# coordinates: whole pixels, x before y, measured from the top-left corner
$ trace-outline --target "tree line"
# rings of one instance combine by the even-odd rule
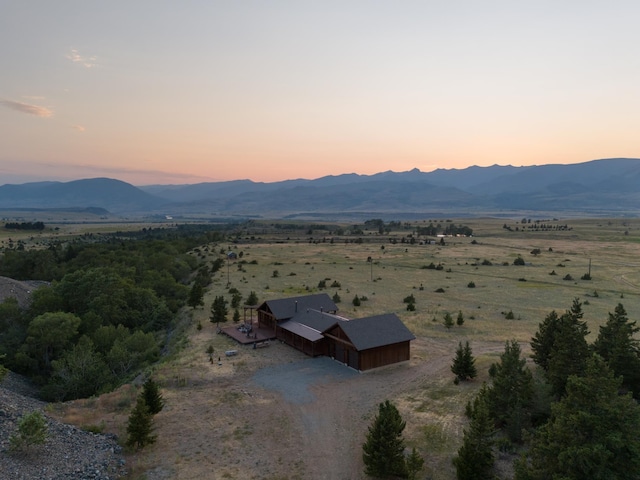
[[[134,376],[140,369],[157,361],[169,331],[174,328],[176,312],[187,303],[190,283],[197,277],[202,284],[212,273],[215,265],[208,265],[196,255],[188,253],[194,247],[221,236],[174,232],[162,239],[147,236],[131,239],[110,237],[98,242],[72,242],[38,250],[6,251],[0,265],[0,275],[20,279],[46,280],[49,284],[34,290],[27,309],[21,309],[15,299],[10,297],[0,304],[0,357],[7,368],[30,377],[40,386],[43,398],[58,401],[84,397],[108,391]],[[221,262],[214,262],[218,269]]]
[[[5,223],[5,229],[16,230],[32,230],[41,231],[45,229],[45,224],[41,221],[34,222],[9,222]]]
[[[561,314],[553,311],[546,316],[531,341],[532,358],[537,368],[532,371],[527,366],[517,342],[508,341],[499,361],[489,367],[490,383],[484,384],[475,399],[467,405],[466,412],[470,422],[454,462],[459,480],[495,478],[494,461],[496,450],[518,454],[514,466],[516,480],[543,480],[551,478],[638,479],[640,470],[640,441],[636,435],[640,425],[640,345],[634,336],[640,329],[628,317],[622,304],[618,304],[605,325],[601,326],[595,342],[589,346],[586,339],[589,333],[580,302],[575,299],[570,309]]]
[[[531,341],[532,358],[536,368],[530,369],[517,341],[507,341],[498,361],[489,367],[490,381],[483,384],[475,398],[466,405],[465,412],[470,421],[464,432],[462,444],[453,460],[458,480],[492,480],[496,478],[495,461],[497,453],[514,455],[514,480],[583,479],[606,480],[640,478],[640,440],[637,433],[640,428],[640,342],[634,337],[640,330],[635,321],[630,321],[622,304],[618,304],[592,344],[587,343],[588,328],[583,319],[582,305],[576,298],[570,309],[561,314],[552,311],[545,317]],[[380,478],[416,478],[423,465],[423,459],[414,449],[407,455],[402,434],[406,424],[393,404],[387,401],[379,405],[379,411],[368,431],[362,451],[366,474]],[[477,371],[469,342],[459,342],[451,368],[457,383],[475,378]]]

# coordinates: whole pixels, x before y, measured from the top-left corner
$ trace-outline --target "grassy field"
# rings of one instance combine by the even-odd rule
[[[431,479],[452,480],[456,476],[450,461],[459,447],[466,424],[464,405],[474,396],[507,340],[517,339],[526,355],[538,325],[550,311],[564,312],[577,297],[582,303],[592,342],[616,305],[621,302],[632,320],[640,317],[640,220],[576,219],[546,222],[555,225],[568,225],[566,230],[534,231],[516,220],[490,219],[457,219],[453,222],[473,228],[474,237],[446,237],[443,244],[424,244],[425,237],[408,244],[413,229],[393,231],[384,235],[369,230],[357,235],[338,235],[322,229],[274,229],[270,223],[255,223],[231,234],[228,242],[200,246],[192,253],[207,262],[230,250],[239,255],[218,271],[205,295],[205,307],[183,312],[188,331],[180,350],[155,369],[169,407],[158,419],[159,445],[129,457],[133,478],[157,478],[144,472],[162,472],[162,478],[195,478],[210,470],[218,472],[213,478],[254,478],[272,479],[327,478],[313,474],[314,459],[303,458],[292,467],[281,459],[303,452],[322,451],[323,444],[306,446],[298,435],[315,413],[300,406],[284,408],[276,396],[256,390],[249,379],[257,369],[279,362],[295,361],[304,356],[283,345],[243,352],[232,361],[210,364],[204,351],[211,344],[217,353],[237,346],[227,337],[213,333],[215,326],[207,321],[214,296],[223,295],[230,301],[229,287],[236,287],[246,298],[252,290],[260,301],[319,292],[340,295],[339,314],[352,318],[395,312],[416,336],[409,367],[363,375],[349,385],[337,385],[335,395],[346,403],[345,410],[337,410],[323,419],[345,418],[344,447],[350,459],[344,478],[363,479],[359,450],[376,401],[386,397],[396,403],[407,422],[406,443],[419,449],[426,461],[425,472]],[[470,340],[480,374],[476,381],[456,386],[449,368],[458,341]],[[115,408],[98,413],[94,402],[83,412],[79,412],[81,401],[66,412],[78,422],[98,424],[106,418],[107,429],[123,436],[127,414]],[[132,401],[131,390],[124,387],[104,404],[121,405]],[[461,311],[465,324],[447,329],[442,322],[447,311],[455,319]],[[249,448],[256,459],[250,466],[238,461],[238,453]],[[408,311],[403,300],[411,294],[416,299],[416,311]],[[333,397],[317,400],[324,407],[336,404]],[[244,417],[234,416],[239,404],[248,414]],[[363,300],[358,308],[351,302],[356,295]],[[513,265],[516,258],[523,258],[525,265]],[[267,451],[258,447],[267,441],[271,446]],[[216,455],[220,450],[228,454],[224,458]],[[316,462],[336,462],[331,457]],[[590,270],[591,280],[581,279]],[[425,268],[432,264],[442,269]],[[322,280],[326,289],[317,287]]]
[[[390,243],[393,238],[399,239],[411,232],[392,232],[384,238],[368,231],[361,237],[364,243],[346,243],[345,238],[337,237],[330,243],[327,235],[309,235],[299,238],[238,239],[236,243],[224,246],[243,256],[232,261],[216,276],[211,295],[224,295],[229,284],[237,288],[245,295],[254,290],[261,300],[319,292],[319,282],[325,279],[327,294],[340,296],[339,308],[343,315],[354,318],[389,312],[397,313],[416,335],[440,336],[452,334],[441,327],[445,313],[449,312],[455,319],[461,310],[465,320],[464,335],[470,338],[528,341],[542,319],[552,310],[561,312],[570,307],[574,297],[582,300],[586,319],[593,334],[620,301],[633,319],[640,311],[640,229],[620,220],[574,220],[567,222],[571,230],[555,232],[507,231],[502,220],[485,219],[461,221],[474,229],[474,237],[445,238],[445,245]],[[410,295],[416,299],[416,311],[408,312],[402,299]],[[368,298],[355,308],[351,302],[356,295]],[[518,256],[524,260],[525,265],[513,265]],[[591,271],[591,280],[581,279]],[[443,269],[425,268],[432,264]],[[541,251],[536,255],[531,253],[535,248]],[[334,281],[341,286],[332,288]]]

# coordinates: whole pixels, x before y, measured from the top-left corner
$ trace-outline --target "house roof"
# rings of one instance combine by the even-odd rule
[[[317,294],[280,299],[268,300],[263,303],[259,308],[260,310],[266,304],[270,311],[278,321],[290,319],[300,312],[306,311],[307,309],[325,312],[337,312],[338,308],[336,305],[326,293]]]
[[[307,309],[297,313],[293,318],[280,324],[280,328],[284,329],[313,342],[320,340],[325,337],[321,334],[339,322],[346,321],[346,319],[333,314],[311,309]]]
[[[341,328],[358,351],[366,350],[372,348],[413,340],[415,337],[394,313],[380,315],[351,320],[339,323],[337,327]]]

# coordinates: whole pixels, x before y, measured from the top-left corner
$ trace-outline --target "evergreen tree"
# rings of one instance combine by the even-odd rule
[[[586,362],[584,376],[573,375],[568,379],[565,397],[553,405],[551,419],[534,433],[529,453],[516,464],[516,480],[573,479],[608,480],[638,479],[640,470],[640,439],[637,434],[640,429],[640,408],[630,395],[619,395],[620,378],[614,378],[613,373],[601,357],[595,355]]]
[[[464,317],[462,311],[459,311],[458,315],[457,316],[456,323],[458,326],[462,326],[464,323]]]
[[[164,401],[160,392],[158,384],[150,377],[145,382],[143,385],[143,389],[141,393],[149,410],[150,414],[154,415],[158,413],[163,409],[164,405]]]
[[[455,374],[457,380],[462,381],[475,378],[477,375],[477,370],[475,366],[475,360],[473,357],[471,348],[467,340],[464,347],[460,341],[459,343],[453,363],[450,370]]]
[[[424,464],[424,460],[418,453],[415,447],[413,447],[411,453],[407,457],[406,461],[407,477],[410,480],[417,480],[417,475],[422,469]]]
[[[223,296],[216,296],[213,301],[211,306],[211,310],[210,321],[219,325],[220,322],[226,322],[228,313],[227,306],[226,308],[227,303]]]
[[[156,436],[152,435],[153,427],[153,418],[145,401],[144,396],[139,395],[137,399],[136,405],[129,416],[127,428],[127,435],[126,446],[136,448],[142,448],[147,445],[155,442]]]
[[[456,471],[457,480],[492,480],[494,477],[493,473],[494,458],[492,450],[493,444],[494,426],[487,406],[484,401],[480,400],[475,406],[469,427],[464,430],[463,443],[453,461]]]
[[[359,306],[361,305],[361,301],[357,294],[353,297],[352,303],[354,306]]]
[[[564,394],[567,380],[569,375],[582,373],[586,360],[590,354],[586,338],[589,333],[585,322],[581,320],[583,315],[581,305],[577,298],[573,300],[572,308],[559,317],[555,312],[551,312],[540,325],[538,331],[532,340],[531,345],[534,352],[533,357],[534,361],[545,370],[547,379],[551,385],[553,394],[558,398]]]
[[[194,309],[200,306],[204,305],[204,288],[200,282],[196,281],[193,285],[189,293],[189,297],[188,298],[187,303],[190,307]]]
[[[558,398],[565,394],[567,380],[570,375],[579,375],[583,373],[586,360],[590,356],[589,347],[586,340],[586,335],[589,333],[585,323],[579,321],[574,317],[569,314],[564,314],[560,319],[559,327],[549,359],[549,364],[547,372],[547,378],[552,388],[553,393]]]
[[[453,318],[449,312],[446,312],[444,316],[443,325],[448,329],[450,329],[454,324]]]
[[[48,428],[46,420],[40,411],[35,410],[30,413],[26,414],[19,420],[17,430],[14,434],[9,437],[10,450],[15,451],[24,451],[33,445],[39,445],[44,443],[48,435]]]
[[[530,371],[526,366],[526,360],[521,357],[521,350],[517,341],[513,340],[505,343],[505,352],[501,354],[499,362],[491,365],[489,372],[492,379],[492,384],[487,393],[487,405],[491,415],[495,420],[497,425],[504,429],[510,440],[514,442],[522,442],[522,430],[530,425],[530,417],[533,400],[533,377]]]
[[[250,306],[257,305],[258,301],[258,299],[257,294],[253,291],[251,291],[244,304]]]
[[[609,313],[609,317],[606,325],[600,327],[599,335],[593,346],[594,351],[606,361],[616,376],[622,376],[622,386],[624,390],[632,392],[635,399],[640,399],[640,342],[633,337],[640,329],[636,325],[636,321],[630,321],[622,304],[618,304],[613,314]]]
[[[233,322],[238,324],[241,318],[239,310],[236,308],[234,311],[233,318]]]
[[[538,330],[531,340],[531,348],[533,352],[532,357],[534,362],[546,372],[548,369],[549,359],[557,333],[559,326],[560,319],[556,311],[551,311],[545,318],[543,322],[539,324]]]
[[[363,459],[365,466],[365,473],[370,476],[382,478],[387,478],[395,476],[405,478],[407,477],[407,470],[404,455],[404,441],[402,434],[406,424],[395,406],[387,400],[380,404],[378,413],[368,431],[366,441],[363,445]]]

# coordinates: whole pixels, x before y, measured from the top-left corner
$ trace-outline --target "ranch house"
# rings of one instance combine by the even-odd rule
[[[356,319],[348,319],[337,315],[337,307],[327,294],[312,295],[265,301],[257,309],[258,327],[270,329],[276,338],[310,356],[329,356],[359,371],[364,371],[400,362],[408,361],[410,357],[410,342],[416,338],[395,314],[386,314]]]

